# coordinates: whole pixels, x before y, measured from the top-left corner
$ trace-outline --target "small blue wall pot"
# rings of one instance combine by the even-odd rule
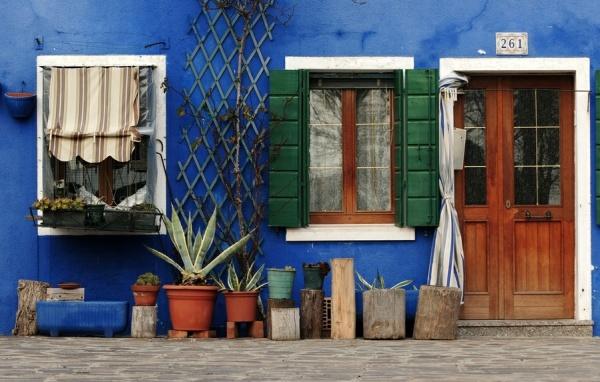
[[[36,95],[32,93],[26,92],[8,92],[4,94],[6,104],[10,114],[14,118],[22,119],[27,118],[33,113],[35,107]]]

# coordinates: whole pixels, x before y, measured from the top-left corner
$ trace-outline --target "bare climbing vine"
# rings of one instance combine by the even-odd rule
[[[260,227],[264,214],[264,175],[267,160],[266,149],[267,122],[265,102],[258,93],[256,72],[249,68],[261,45],[252,29],[263,21],[268,30],[275,23],[288,23],[294,10],[275,7],[276,0],[198,0],[205,15],[220,15],[220,21],[229,28],[230,35],[224,34],[223,41],[218,42],[221,55],[229,59],[218,70],[228,70],[234,88],[231,93],[223,92],[223,81],[221,77],[203,80],[210,83],[202,97],[194,96],[191,91],[173,89],[166,81],[162,88],[172,90],[184,100],[177,111],[178,115],[191,118],[191,122],[184,130],[184,136],[192,136],[191,130],[198,131],[190,146],[190,155],[195,155],[198,162],[203,155],[208,155],[215,165],[216,177],[222,188],[226,199],[220,214],[218,239],[225,243],[232,243],[248,233],[252,234],[251,245],[236,255],[244,272],[250,267],[261,250],[262,237]],[[203,217],[214,208],[215,198],[205,198],[193,192],[191,198]],[[207,34],[199,36],[199,44],[205,44],[210,32],[200,31]],[[234,208],[230,220],[227,215],[229,205]],[[232,37],[234,44],[227,45],[224,40]],[[203,190],[210,193],[215,190]]]

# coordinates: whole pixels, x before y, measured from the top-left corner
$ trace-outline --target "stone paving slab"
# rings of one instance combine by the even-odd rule
[[[61,338],[37,337],[0,337],[0,381],[249,381],[474,381],[600,381],[600,338],[472,338],[453,341],[423,341],[309,340],[285,342],[249,339],[228,340],[224,339],[186,340],[69,337]]]

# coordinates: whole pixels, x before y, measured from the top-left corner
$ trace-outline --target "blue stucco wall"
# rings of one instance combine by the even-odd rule
[[[592,70],[600,67],[600,22],[597,16],[600,5],[589,1],[478,1],[442,2],[435,0],[402,1],[390,0],[286,0],[280,2],[281,8],[293,7],[292,18],[284,25],[278,25],[273,33],[274,40],[265,46],[264,53],[272,58],[271,68],[283,68],[285,55],[326,56],[381,55],[414,56],[416,67],[438,67],[439,57],[477,56],[479,48],[494,56],[494,33],[498,31],[524,31],[529,33],[529,56],[590,56]],[[5,204],[0,225],[0,334],[8,334],[13,325],[16,308],[16,281],[20,278],[44,279],[53,283],[64,280],[78,280],[85,285],[87,299],[130,299],[129,287],[137,274],[150,270],[157,271],[166,282],[172,278],[171,270],[150,256],[141,246],[144,242],[160,247],[159,237],[38,237],[32,224],[24,219],[28,207],[36,197],[36,167],[35,156],[36,134],[35,117],[19,123],[8,116],[4,102],[0,100],[0,200]],[[198,2],[191,0],[61,0],[0,0],[0,85],[3,90],[20,89],[21,80],[27,83],[26,90],[35,91],[35,57],[40,54],[167,54],[169,82],[176,88],[188,87],[192,79],[184,70],[185,55],[194,45],[193,37],[187,33],[189,19],[198,11]],[[417,241],[400,243],[285,243],[283,231],[265,228],[265,261],[271,266],[293,265],[344,256],[355,257],[357,269],[371,277],[378,267],[390,281],[412,278],[419,284],[425,281],[430,250],[432,230],[417,230]],[[175,194],[181,195],[183,188],[175,179],[177,163],[185,154],[178,141],[180,124],[175,112],[180,100],[173,93],[168,93],[168,169]],[[600,230],[595,224],[592,228],[592,263],[600,265]],[[168,326],[164,294],[159,302],[162,331]],[[600,306],[595,289],[593,295],[593,318],[600,322]],[[156,47],[145,49],[144,45],[169,39],[168,51]],[[44,50],[35,50],[33,39],[37,36],[44,36]],[[219,301],[215,322],[222,322],[223,306]],[[598,288],[600,276],[593,271],[593,288]],[[594,333],[600,336],[600,326],[596,324]],[[596,139],[592,130],[591,146]],[[298,273],[296,285],[302,284]]]

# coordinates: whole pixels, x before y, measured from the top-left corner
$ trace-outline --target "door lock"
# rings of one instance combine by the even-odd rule
[[[511,207],[511,202],[510,200],[506,200],[505,203],[505,207],[506,209],[510,209]]]

